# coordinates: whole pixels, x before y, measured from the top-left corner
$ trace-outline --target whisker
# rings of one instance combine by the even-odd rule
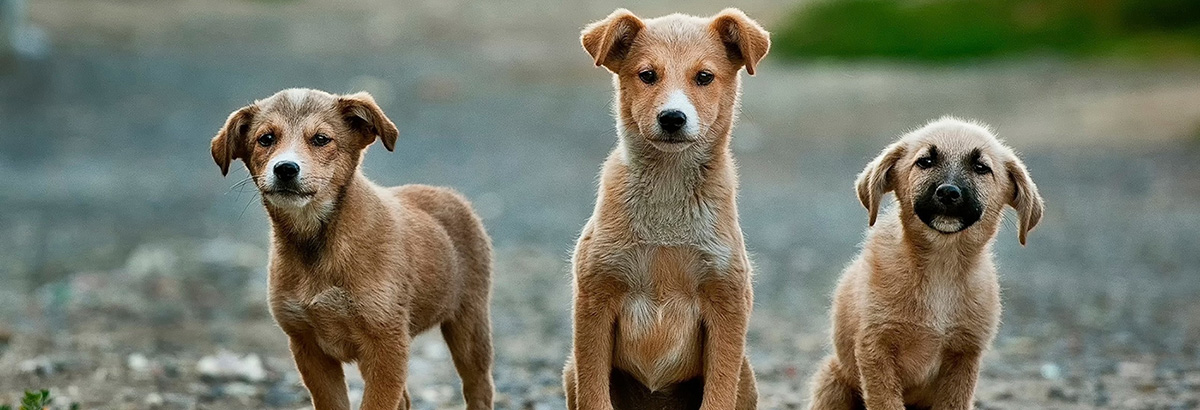
[[[244,189],[240,189],[248,182],[253,180],[254,176],[249,174],[249,171],[245,171],[247,172],[247,176],[230,186],[226,193],[231,192],[236,192],[238,194],[234,201],[239,201],[242,193],[245,192]]]
[[[236,182],[230,187],[231,189],[242,185],[252,180],[253,180],[253,176],[247,176],[247,177]]]
[[[247,176],[231,185],[228,191],[233,191],[242,187],[249,182],[253,181],[257,182],[260,177],[249,174],[249,171],[245,171],[247,172]]]
[[[249,201],[248,201],[239,215],[238,220],[240,221],[244,215],[244,214],[249,207],[251,203],[253,203],[256,196],[258,196],[257,194],[253,196],[252,196]]]

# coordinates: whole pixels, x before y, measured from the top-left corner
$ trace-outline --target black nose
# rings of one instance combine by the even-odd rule
[[[667,133],[673,133],[679,131],[687,123],[687,117],[683,112],[676,110],[668,110],[660,113],[657,118],[660,126],[663,131]]]
[[[278,179],[285,180],[290,180],[294,178],[299,174],[300,170],[299,166],[295,162],[289,161],[283,161],[276,164],[273,169],[274,174]]]
[[[951,184],[943,184],[938,186],[935,192],[935,195],[938,200],[944,204],[949,205],[956,204],[960,202],[962,198],[962,194],[960,188]]]

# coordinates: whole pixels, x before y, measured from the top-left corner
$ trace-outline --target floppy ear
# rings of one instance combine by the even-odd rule
[[[604,66],[613,72],[617,71],[621,62],[627,54],[636,36],[644,27],[643,22],[629,10],[621,8],[616,10],[604,19],[590,24],[584,28],[581,34],[581,42],[583,47],[592,57],[596,66]]]
[[[385,148],[389,151],[393,151],[398,137],[398,129],[391,120],[387,118],[370,94],[365,92],[361,92],[339,97],[337,104],[340,111],[350,127],[355,130],[370,138],[363,146],[367,146],[373,143],[376,137],[383,141]]]
[[[873,226],[877,218],[878,210],[883,197],[886,193],[895,189],[894,176],[892,170],[896,163],[905,153],[905,148],[900,142],[896,142],[884,149],[879,156],[870,162],[858,176],[856,182],[856,189],[858,197],[863,206],[869,210],[869,226]]]
[[[1020,220],[1018,238],[1021,245],[1025,245],[1028,232],[1032,230],[1039,223],[1044,211],[1044,202],[1022,161],[1015,156],[1004,164],[1013,188],[1013,196],[1009,204],[1017,211]]]
[[[732,62],[744,65],[748,74],[755,75],[757,63],[768,53],[770,45],[769,33],[756,22],[745,15],[741,10],[734,8],[728,8],[715,15],[711,26],[718,34],[725,46],[727,54]]]
[[[227,175],[230,165],[233,160],[246,157],[245,148],[247,142],[250,122],[259,109],[254,105],[249,105],[230,114],[225,124],[211,141],[211,153],[214,160],[221,170],[222,176]]]

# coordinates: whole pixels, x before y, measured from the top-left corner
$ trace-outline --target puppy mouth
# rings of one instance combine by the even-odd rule
[[[662,151],[671,152],[677,152],[686,148],[697,141],[683,133],[664,133],[650,136],[647,139],[654,147]]]
[[[315,196],[316,192],[314,191],[308,191],[292,188],[276,188],[267,190],[263,191],[264,196],[265,195],[280,197],[291,199],[307,199]]]
[[[664,135],[655,136],[650,138],[650,141],[661,144],[688,144],[694,142],[694,140],[684,135],[680,134],[662,134]]]
[[[960,232],[966,229],[969,225],[965,223],[962,218],[951,216],[938,215],[930,219],[926,224],[928,226],[934,230],[944,234],[951,234]]]
[[[958,207],[946,209],[931,209],[935,207],[917,205],[915,210],[918,217],[924,224],[935,231],[944,234],[952,234],[960,232],[974,225],[979,219],[981,212],[975,212],[967,207]]]
[[[942,234],[954,234],[965,230],[975,224],[980,218],[983,210],[973,201],[953,206],[943,205],[934,200],[925,200],[914,203],[914,211],[920,220],[931,229]]]

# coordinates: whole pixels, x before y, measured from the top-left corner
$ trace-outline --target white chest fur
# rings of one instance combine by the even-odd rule
[[[701,322],[698,288],[702,274],[706,269],[703,255],[693,247],[664,247],[648,246],[631,253],[634,269],[628,273],[630,289],[622,301],[614,361],[617,366],[631,373],[653,391],[678,381],[697,375],[700,370]]]
[[[926,306],[929,312],[929,324],[931,328],[940,334],[945,334],[953,325],[957,318],[958,310],[963,295],[958,284],[949,278],[933,277],[928,284],[925,296]]]

